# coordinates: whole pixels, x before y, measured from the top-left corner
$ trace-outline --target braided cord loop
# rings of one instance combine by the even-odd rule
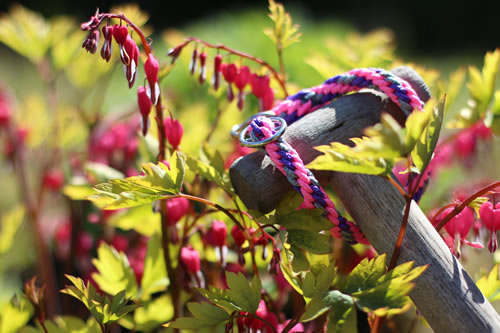
[[[319,208],[324,209],[324,217],[331,221],[333,225],[331,232],[334,237],[343,239],[350,244],[360,243],[365,244],[370,244],[357,225],[342,216],[310,170],[305,165],[296,151],[277,134],[278,129],[275,122],[263,115],[255,117],[250,123],[249,134],[251,140],[259,146],[258,142],[264,142],[263,146],[267,154],[279,170],[285,175],[292,186],[304,199],[301,208]],[[318,109],[340,96],[366,88],[378,90],[385,94],[404,111],[408,114],[414,110],[423,110],[423,103],[415,91],[406,81],[383,69],[371,68],[352,69],[346,73],[338,75],[327,80],[321,85],[302,90],[295,94],[288,97],[269,112],[283,118],[289,124]],[[268,138],[273,138],[273,142],[269,142]]]

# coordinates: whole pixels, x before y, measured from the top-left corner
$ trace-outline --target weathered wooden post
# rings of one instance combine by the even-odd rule
[[[407,230],[398,262],[415,261],[415,265],[429,264],[429,268],[417,281],[417,287],[411,292],[411,298],[435,332],[500,332],[500,317],[458,261],[451,253],[447,246],[415,202],[411,206]],[[361,136],[363,129],[378,122],[382,112],[389,112],[397,118],[402,118],[402,111],[384,95],[372,92],[362,92],[339,98],[320,110],[315,111],[289,126],[283,136],[297,151],[305,163],[312,161],[320,153],[312,148],[335,141],[347,143],[349,138]],[[347,173],[327,172],[315,172],[320,182],[329,183],[342,201],[345,207],[373,246],[380,253],[392,253],[402,221],[405,204],[404,198],[387,180],[374,176]],[[285,193],[292,190],[291,186],[263,152],[258,151],[235,161],[230,170],[230,177],[236,191],[248,208],[258,210],[264,213],[269,212],[275,208]],[[423,100],[428,100],[427,90],[420,77],[414,72],[406,68],[395,69],[395,74],[405,79],[412,85]]]

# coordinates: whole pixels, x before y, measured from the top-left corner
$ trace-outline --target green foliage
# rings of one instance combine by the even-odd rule
[[[486,126],[490,127],[496,136],[500,136],[500,91],[496,91],[494,95],[494,100],[493,105],[490,112],[487,115],[485,121]]]
[[[378,29],[366,34],[362,34],[354,32],[349,32],[344,36],[337,38],[330,36],[320,43],[326,48],[325,52],[313,51],[313,55],[305,61],[316,70],[325,79],[329,78],[333,75],[345,72],[354,68],[375,67],[388,67],[394,59],[394,35],[390,30],[384,29]]]
[[[19,331],[22,327],[26,325],[32,316],[34,311],[33,307],[27,299],[23,297],[18,298],[16,295],[11,301],[6,303],[0,304],[0,332],[5,333],[14,333]]]
[[[410,113],[405,124],[405,128],[401,127],[393,117],[388,114],[382,114],[380,123],[364,130],[365,138],[352,138],[351,141],[355,143],[354,147],[336,142],[314,148],[323,153],[306,166],[314,169],[358,173],[387,176],[392,172],[392,167],[397,160],[405,158],[410,154],[429,126],[432,111],[429,107],[422,112],[418,111]],[[430,159],[428,149],[434,149],[439,131],[435,132],[436,123],[434,123],[432,129],[428,134],[429,138],[421,138],[429,146],[425,150],[420,148],[421,154],[420,158]]]
[[[496,76],[500,65],[500,49],[497,49],[493,52],[487,52],[484,59],[484,65],[481,72],[474,66],[469,66],[469,72],[470,82],[466,85],[473,99],[477,105],[477,111],[480,117],[482,118],[491,101],[495,87]]]
[[[227,170],[225,170],[223,157],[219,151],[213,149],[206,144],[204,144],[200,154],[200,159],[189,156],[187,158],[186,163],[191,171],[209,181],[213,182],[231,196],[235,196],[229,177]]]
[[[97,268],[98,273],[93,273],[92,277],[103,291],[112,295],[116,294],[122,291],[126,291],[126,296],[130,298],[135,296],[138,288],[134,273],[125,254],[117,251],[112,247],[105,243],[102,243],[97,251],[98,257],[92,260],[93,265]]]
[[[422,173],[426,169],[432,158],[440,133],[444,115],[445,95],[439,103],[437,107],[433,108],[431,103],[426,104],[426,108],[432,108],[431,117],[411,153],[413,163],[418,170]]]
[[[144,265],[144,271],[141,283],[141,299],[148,300],[152,294],[163,291],[165,291],[169,283],[169,281],[166,276],[166,269],[161,242],[161,238],[159,234],[154,234],[149,240],[147,246],[147,250]]]
[[[25,8],[20,5],[17,5],[12,7],[8,15],[4,15],[0,20],[0,41],[22,55],[26,57],[35,63],[41,61],[48,49],[54,37],[51,35],[57,32],[50,29],[50,24],[40,15]]]
[[[150,205],[142,205],[144,206],[133,207],[122,213],[122,212],[112,215],[109,220],[108,223],[123,230],[133,230],[145,236],[151,236],[161,230],[160,223],[161,218],[160,214],[155,213]]]
[[[500,299],[500,283],[499,266],[498,264],[493,267],[489,273],[482,276],[476,283],[478,287],[487,299],[491,302],[495,301]]]
[[[297,24],[293,24],[291,17],[285,10],[281,3],[275,3],[274,0],[269,0],[269,18],[274,22],[274,27],[265,29],[264,32],[274,43],[277,46],[278,50],[282,50],[295,43],[299,42],[301,35],[298,31],[299,26]]]
[[[79,318],[72,316],[58,316],[52,320],[48,320],[44,323],[46,328],[49,333],[65,333],[69,332],[74,333],[82,333],[86,332],[91,333],[101,333],[102,331],[99,326],[98,322],[91,317],[86,322]],[[44,333],[43,329],[39,324],[36,328],[31,326],[24,327],[20,332],[23,333]]]
[[[160,296],[141,303],[143,305],[134,311],[133,315],[129,314],[119,320],[120,325],[130,330],[141,331],[149,331],[153,330],[169,320],[171,320],[174,314],[171,296],[167,294],[164,294]]]
[[[227,293],[228,297],[233,300],[236,305],[243,311],[253,313],[257,310],[261,297],[261,288],[262,290],[261,282],[258,276],[255,274],[250,285],[245,277],[241,272],[237,274],[230,272],[226,272],[226,278],[227,284],[230,290]]]
[[[65,276],[72,282],[73,286],[67,286],[61,292],[76,298],[84,304],[100,325],[106,325],[115,322],[140,306],[137,304],[126,305],[129,301],[125,296],[127,291],[123,290],[110,298],[107,296],[98,294],[96,290],[89,281],[86,286],[82,279],[68,275]]]
[[[0,255],[7,252],[11,249],[14,244],[16,239],[16,235],[21,227],[22,223],[24,219],[25,211],[24,207],[18,206],[12,209],[2,217],[0,228]]]
[[[96,162],[86,162],[84,166],[85,171],[91,176],[95,178],[97,182],[103,182],[112,179],[119,179],[124,178],[124,174],[121,172],[105,164]]]
[[[105,209],[115,209],[132,207],[147,204],[169,195],[179,194],[184,178],[184,160],[179,153],[172,155],[170,162],[170,170],[165,164],[161,163],[156,164],[150,163],[143,165],[142,170],[145,176],[135,176],[123,179],[115,179],[108,182],[97,185],[93,188],[99,193],[87,197],[99,207]]]

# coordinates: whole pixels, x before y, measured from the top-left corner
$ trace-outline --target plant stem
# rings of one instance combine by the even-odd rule
[[[235,50],[228,47],[222,44],[212,44],[195,37],[189,37],[184,44],[184,46],[188,44],[193,41],[201,44],[206,47],[226,51],[237,56],[248,59],[257,63],[267,68],[272,74],[274,78],[278,81],[285,96],[283,97],[287,97],[288,95],[284,79],[280,78],[280,76],[273,67],[263,60],[252,55]]]
[[[163,254],[170,283],[169,287],[172,299],[174,310],[174,319],[181,316],[181,310],[180,290],[178,278],[178,271],[172,265],[169,243],[169,230],[167,216],[167,207],[163,199],[160,203],[161,226],[162,236],[161,240],[162,244]]]
[[[149,55],[151,52],[150,46],[141,30],[123,14],[119,14],[103,13],[104,14],[99,14],[99,18],[101,22],[100,21],[99,26],[103,20],[106,19],[118,18],[124,21],[137,33],[141,40],[146,56],[150,56]]]
[[[470,196],[459,205],[458,205],[446,216],[443,219],[436,227],[436,229],[438,232],[442,229],[444,225],[456,215],[459,213],[466,207],[475,199],[480,196],[494,189],[499,186],[500,186],[500,181],[497,181],[479,190]]]

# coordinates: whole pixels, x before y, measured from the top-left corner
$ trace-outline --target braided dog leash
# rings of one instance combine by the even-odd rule
[[[287,126],[304,116],[320,108],[340,96],[366,88],[374,89],[383,92],[407,114],[414,110],[422,110],[423,103],[408,82],[383,69],[371,68],[363,69],[354,69],[344,74],[338,75],[327,80],[321,85],[299,91],[294,95],[288,97],[276,106],[272,110],[255,115],[240,126],[232,131],[232,135],[239,135],[241,144],[250,147],[262,147],[275,165],[287,178],[295,190],[301,194],[304,200],[300,208],[319,208],[324,209],[324,216],[334,224],[331,232],[334,237],[343,238],[350,244],[362,243],[369,244],[357,225],[342,216],[310,170],[306,168],[302,160],[294,148],[284,141],[281,137]]]

